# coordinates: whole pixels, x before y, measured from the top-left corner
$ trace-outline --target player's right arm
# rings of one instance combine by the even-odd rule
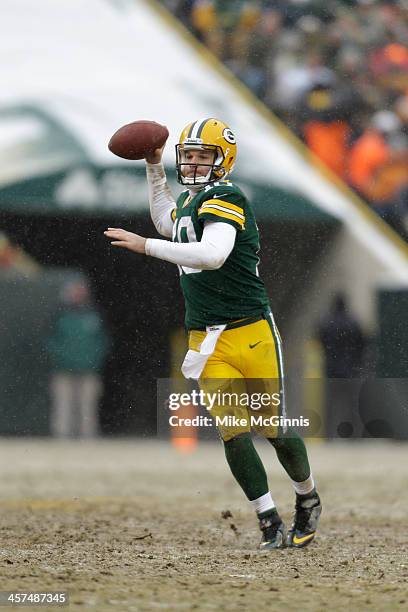
[[[156,150],[146,158],[146,168],[148,187],[150,214],[153,222],[158,232],[165,237],[171,237],[173,228],[173,216],[176,205],[174,198],[168,185],[162,159],[163,148]]]

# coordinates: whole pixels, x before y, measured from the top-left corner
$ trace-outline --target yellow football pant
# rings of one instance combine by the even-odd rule
[[[214,353],[209,358],[199,380],[200,388],[207,394],[216,394],[217,400],[209,412],[215,420],[222,439],[228,441],[240,434],[253,430],[265,437],[274,438],[279,434],[278,417],[285,414],[284,402],[281,339],[272,317],[268,316],[254,323],[224,330],[218,339]],[[201,343],[206,335],[205,331],[192,330],[189,334],[189,348],[199,351]]]

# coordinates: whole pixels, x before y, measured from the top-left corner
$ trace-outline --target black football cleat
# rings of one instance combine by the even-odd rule
[[[315,536],[318,522],[322,509],[322,505],[319,496],[316,491],[309,495],[296,495],[296,501],[294,518],[293,523],[287,535],[287,546],[297,548],[302,548],[310,544],[313,540]]]
[[[286,528],[284,524],[277,513],[259,519],[259,526],[262,533],[262,538],[259,546],[260,550],[280,549],[286,547]]]

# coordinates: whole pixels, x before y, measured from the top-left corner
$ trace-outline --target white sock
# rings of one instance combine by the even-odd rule
[[[312,472],[307,480],[299,482],[292,480],[292,483],[296,493],[300,495],[304,495],[311,492],[315,486],[312,474]]]
[[[259,514],[271,509],[275,508],[275,502],[274,504],[270,491],[256,499],[250,501],[251,504],[256,513]]]

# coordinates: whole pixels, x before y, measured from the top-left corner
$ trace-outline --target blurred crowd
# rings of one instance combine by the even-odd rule
[[[22,274],[27,276],[38,271],[39,265],[30,257],[24,252],[22,248],[12,242],[4,232],[0,231],[0,274],[9,272]]]
[[[372,205],[374,210],[404,236],[408,237],[408,0],[162,0],[169,10],[181,20],[214,54],[297,134],[320,160]]]

